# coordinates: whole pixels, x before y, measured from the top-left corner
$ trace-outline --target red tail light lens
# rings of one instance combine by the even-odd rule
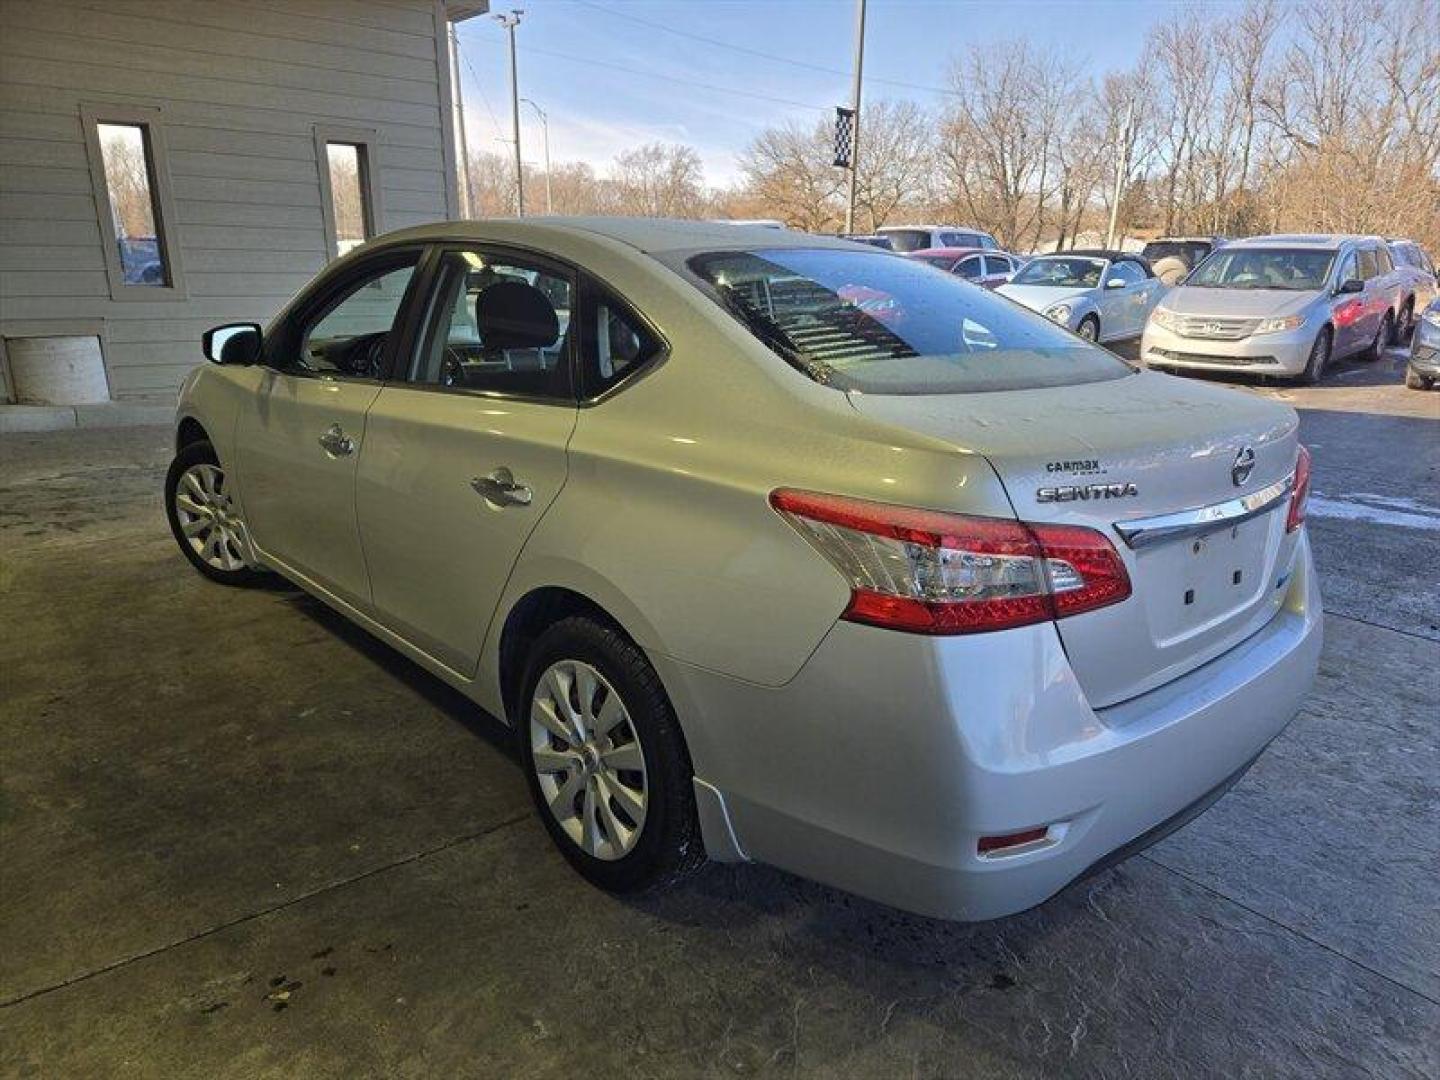
[[[1286,524],[1287,533],[1296,531],[1304,522],[1306,517],[1306,507],[1310,488],[1311,466],[1311,454],[1302,443],[1299,448],[1296,464],[1293,486]]]
[[[853,593],[843,619],[915,633],[942,635],[990,631],[1046,621],[1117,603],[1130,595],[1130,583],[1123,564],[1109,539],[1094,530],[920,510],[840,496],[784,489],[771,493],[771,505],[849,581]]]

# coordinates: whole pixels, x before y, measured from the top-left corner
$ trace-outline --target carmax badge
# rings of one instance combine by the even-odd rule
[[[1134,482],[1052,486],[1039,488],[1036,493],[1036,502],[1043,503],[1100,500],[1138,496],[1138,489]]]

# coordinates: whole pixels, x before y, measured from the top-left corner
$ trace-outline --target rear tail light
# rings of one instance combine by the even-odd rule
[[[1296,464],[1292,492],[1287,516],[1286,527],[1287,533],[1295,531],[1304,523],[1310,486],[1311,464],[1311,454],[1302,443],[1299,448]]]
[[[1103,534],[1083,527],[1037,524],[916,509],[839,496],[784,489],[771,493],[771,505],[847,579],[853,591],[843,619],[914,633],[945,635],[991,631],[1042,622],[1118,603],[1131,594],[1129,578],[1113,545]]]

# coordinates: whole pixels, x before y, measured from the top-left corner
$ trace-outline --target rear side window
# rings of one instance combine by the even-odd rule
[[[592,398],[605,392],[639,371],[662,351],[663,343],[627,305],[597,283],[587,281],[583,287],[579,318],[582,384],[582,397]]]
[[[907,252],[920,250],[932,246],[930,233],[926,230],[909,229],[888,230],[882,234],[890,240],[892,250],[899,252]]]
[[[690,258],[688,265],[699,285],[774,352],[819,383],[847,391],[880,394],[943,394],[1060,386],[1120,378],[1132,370],[1112,354],[1080,340],[1048,320],[986,290],[972,288],[952,276],[936,274],[916,262],[875,253],[817,248],[717,252]]]

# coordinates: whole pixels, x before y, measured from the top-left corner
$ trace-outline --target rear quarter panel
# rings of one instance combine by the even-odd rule
[[[662,363],[607,400],[581,410],[570,448],[570,475],[565,487],[526,545],[490,634],[485,665],[498,671],[498,628],[509,608],[534,587],[568,586],[602,604],[647,651],[763,685],[777,686],[790,680],[834,624],[849,598],[849,584],[769,506],[769,494],[779,486],[834,492],[902,504],[954,509],[958,503],[973,513],[1009,515],[1009,503],[988,461],[930,437],[880,424],[858,415],[841,392],[818,385],[786,365],[699,291],[657,264],[649,279],[616,285],[655,322],[672,346]]]

